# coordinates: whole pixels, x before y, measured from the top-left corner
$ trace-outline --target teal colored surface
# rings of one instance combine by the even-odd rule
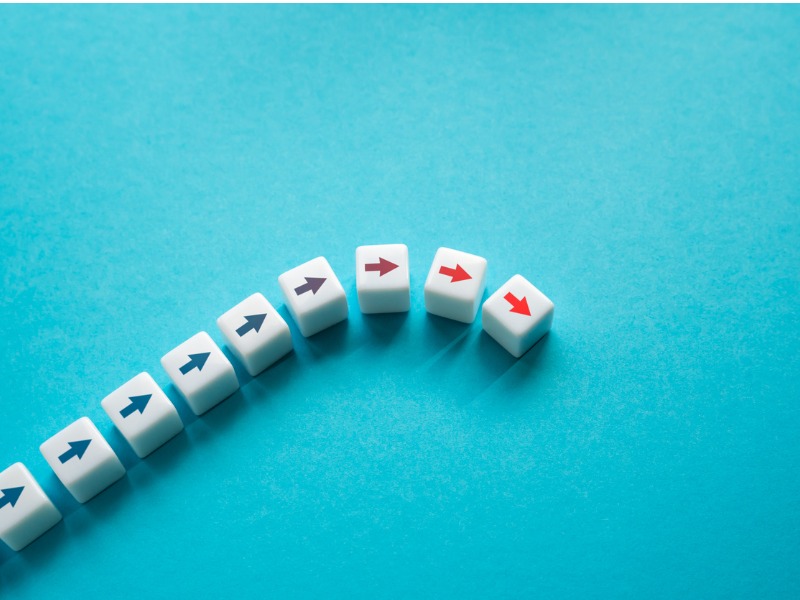
[[[800,598],[800,334],[798,288],[800,257],[800,11],[797,7],[91,7],[0,8],[0,348],[0,468],[22,460],[66,515],[62,523],[20,554],[0,547],[0,596],[5,599],[148,597]],[[214,319],[255,290],[280,305],[278,274],[320,254],[328,257],[349,295],[351,320],[306,341],[295,334],[296,352],[202,418],[186,417],[187,431],[144,461],[134,456],[99,406],[104,395],[145,369],[176,399],[158,359],[192,334],[205,329],[221,344]],[[556,302],[553,332],[517,362],[479,330],[425,315],[421,285],[440,244],[487,257],[489,292],[521,272]],[[129,468],[126,478],[84,506],[70,499],[38,453],[39,443],[84,414],[95,421]],[[409,245],[413,306],[408,316],[362,317],[355,299],[354,250],[360,244],[400,242]]]

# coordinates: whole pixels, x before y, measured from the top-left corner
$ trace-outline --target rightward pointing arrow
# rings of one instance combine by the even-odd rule
[[[298,287],[294,290],[297,295],[301,295],[309,291],[310,291],[315,295],[322,285],[326,280],[326,278],[304,277],[306,283]]]
[[[80,460],[91,442],[91,439],[69,442],[70,449],[65,452],[58,457],[59,461],[63,464],[74,457],[76,457]]]
[[[461,266],[457,264],[455,268],[451,268],[444,266],[441,267],[439,271],[440,274],[451,277],[451,283],[470,279],[472,278]]]
[[[243,325],[236,329],[236,333],[241,337],[253,329],[257,334],[265,319],[266,314],[257,314],[255,315],[248,315],[244,317],[246,321]]]
[[[2,496],[0,496],[0,509],[7,505],[9,505],[13,508],[18,500],[25,486],[11,488],[0,489],[0,493],[2,493]]]
[[[119,412],[124,419],[136,412],[143,413],[152,395],[150,394],[136,396],[129,397],[130,403]]]
[[[386,274],[399,267],[398,265],[386,259],[379,257],[379,263],[369,263],[365,264],[365,272],[372,272],[376,271],[379,272],[379,278]]]
[[[509,311],[515,313],[527,316],[531,316],[531,314],[527,301],[526,297],[523,296],[521,299],[516,298],[510,291],[503,298],[513,306]]]
[[[189,361],[184,365],[180,367],[180,372],[185,375],[195,368],[199,371],[201,371],[207,360],[210,355],[210,351],[205,353],[189,354]]]

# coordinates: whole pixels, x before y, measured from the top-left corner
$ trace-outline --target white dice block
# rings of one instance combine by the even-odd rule
[[[435,256],[424,286],[424,293],[426,309],[429,313],[465,323],[472,323],[476,316],[486,285],[487,260],[482,257],[446,248],[439,248]]]
[[[133,378],[102,400],[101,405],[114,424],[140,458],[145,457],[183,430],[183,424],[175,407],[150,375],[143,372]]]
[[[519,358],[550,330],[554,312],[554,303],[523,277],[517,273],[485,301],[482,310],[482,325],[484,330],[511,354]]]
[[[318,257],[282,274],[278,278],[288,309],[304,337],[308,337],[348,318],[348,306],[344,290],[325,257]]]
[[[410,309],[410,284],[407,246],[403,244],[389,244],[383,245],[359,246],[356,250],[356,281],[358,300],[361,311],[364,314],[406,312]]]
[[[162,366],[195,415],[203,414],[221,402],[239,389],[239,383],[232,365],[209,335],[201,331],[165,355],[161,360]]]
[[[15,551],[21,550],[52,527],[62,519],[61,515],[25,466],[21,463],[16,463],[0,473],[0,539]]]
[[[113,450],[89,418],[82,417],[40,445],[40,452],[60,480],[77,501],[85,503],[125,475],[125,469]]]
[[[261,293],[255,293],[219,317],[217,323],[231,351],[244,366],[250,376],[256,376],[291,351],[293,347],[290,330],[286,322]]]

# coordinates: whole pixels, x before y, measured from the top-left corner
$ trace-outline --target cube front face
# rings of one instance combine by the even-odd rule
[[[15,551],[19,551],[44,533],[61,520],[61,515],[25,466],[21,463],[16,463],[0,473],[0,539]]]
[[[483,305],[482,314],[482,325],[484,330],[513,356],[520,357],[550,330],[554,312],[554,306],[551,300],[523,277],[519,275],[515,275],[495,292]]]
[[[318,257],[280,275],[278,280],[288,309],[304,337],[308,337],[348,318],[348,306],[344,290],[325,257]]]
[[[290,330],[286,322],[262,294],[256,293],[235,306],[217,319],[217,324],[233,354],[240,360],[249,374],[254,377],[291,351],[293,347]]]
[[[476,316],[486,285],[487,260],[482,257],[446,248],[439,248],[435,256],[424,287],[426,309],[429,313],[465,323],[472,323]]]
[[[205,332],[200,332],[171,351],[161,359],[162,366],[193,412],[197,415],[205,413],[238,390],[239,384],[232,365],[209,335]]]
[[[381,313],[408,312],[410,305],[410,282],[408,262],[408,247],[403,244],[389,244],[383,245],[360,246],[356,250],[356,282],[359,305],[362,312],[366,314]]]
[[[71,494],[81,503],[86,502],[124,476],[125,469],[113,450],[89,418],[82,417],[49,439],[40,446],[40,451],[54,472]]]
[[[143,458],[183,430],[183,424],[174,406],[154,380],[148,373],[140,373],[101,401],[102,407],[139,457]]]

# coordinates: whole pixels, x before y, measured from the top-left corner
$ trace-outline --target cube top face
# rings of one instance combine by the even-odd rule
[[[474,320],[481,299],[486,287],[487,260],[479,256],[447,248],[439,248],[435,256],[424,286],[426,309],[430,313],[460,321],[470,323]]]
[[[555,309],[552,301],[521,275],[515,275],[490,296],[484,304],[484,312],[490,312],[511,333],[518,336],[523,336],[533,329]]]
[[[143,372],[128,381],[101,401],[101,405],[117,427],[126,438],[135,437],[145,432],[154,424],[177,413],[173,405],[152,377],[147,373]]]
[[[83,417],[65,428],[40,446],[40,452],[58,477],[79,502],[85,502],[123,476],[125,469],[110,446],[89,418]]]
[[[348,310],[346,296],[343,288],[326,259],[322,257],[318,257],[280,275],[278,279],[287,307],[303,335],[307,337],[347,318]]]
[[[387,244],[381,245],[359,246],[356,250],[356,282],[358,290],[388,290],[392,291],[407,290],[410,286],[410,282],[408,262],[408,247],[403,244]]]
[[[285,321],[277,311],[261,293],[255,293],[238,304],[217,319],[217,324],[229,345],[240,356],[245,356],[257,351],[261,348],[280,336],[290,335],[289,328]]]
[[[207,332],[203,331],[193,336],[162,357],[161,362],[162,366],[180,391],[188,401],[192,396],[202,391],[212,382],[220,378],[227,377],[234,373],[233,368],[230,362]]]
[[[19,550],[60,520],[60,514],[26,467],[21,463],[15,463],[0,473],[0,538],[7,542],[14,550]]]

